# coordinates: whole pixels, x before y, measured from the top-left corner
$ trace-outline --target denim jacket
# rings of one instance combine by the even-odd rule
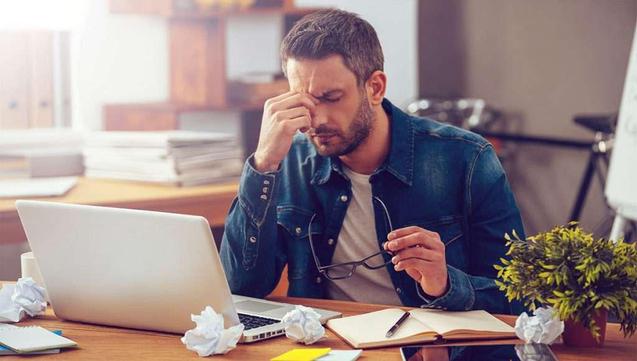
[[[369,177],[373,196],[380,198],[387,207],[394,229],[413,225],[437,232],[445,245],[449,287],[447,292],[438,298],[432,298],[424,294],[419,284],[404,271],[396,272],[391,263],[387,267],[394,288],[404,306],[459,310],[482,309],[498,313],[516,313],[494,282],[496,272],[494,266],[506,252],[504,234],[513,230],[525,237],[519,211],[504,172],[491,144],[476,134],[431,120],[409,116],[385,99],[382,105],[390,120],[391,144],[387,160]],[[236,294],[263,298],[274,289],[286,264],[288,268],[289,296],[319,298],[325,298],[328,279],[320,276],[311,252],[308,237],[308,227],[311,217],[317,214],[311,228],[315,249],[321,265],[329,265],[351,196],[351,186],[338,157],[320,157],[307,136],[298,133],[289,152],[277,172],[259,173],[252,165],[252,157],[246,161],[238,192],[227,218],[220,253],[231,291]],[[373,202],[379,251],[390,230],[380,204]]]

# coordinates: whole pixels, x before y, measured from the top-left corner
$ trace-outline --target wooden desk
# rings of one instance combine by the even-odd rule
[[[19,325],[40,325],[49,329],[61,329],[64,335],[79,343],[80,349],[64,351],[60,354],[37,356],[39,358],[67,360],[202,360],[195,352],[188,351],[180,341],[181,335],[176,335],[83,324],[57,320],[50,310],[46,315],[24,321]],[[626,340],[620,336],[618,324],[608,324],[606,346],[599,349],[569,348],[558,344],[551,347],[561,361],[580,360],[610,361],[615,360],[634,360],[637,353],[637,337]],[[292,348],[305,347],[284,337],[278,337],[273,339],[246,345],[240,345],[226,355],[215,355],[213,360],[268,360]],[[345,316],[378,310],[384,306],[338,301],[302,299],[275,297],[274,300],[342,311]],[[400,360],[398,347],[364,350],[360,360]],[[334,349],[351,349],[348,345],[327,329],[327,338],[312,347],[330,347]],[[17,360],[22,358],[18,356],[3,356],[2,360]],[[514,316],[502,316],[501,318],[510,323],[514,323]]]
[[[231,203],[237,192],[238,184],[209,185],[194,187],[176,187],[134,182],[80,178],[78,184],[65,195],[60,197],[36,198],[42,200],[69,203],[96,205],[149,210],[205,216],[211,226],[222,226]],[[18,243],[26,240],[15,206],[15,199],[1,198],[0,203],[0,244]]]

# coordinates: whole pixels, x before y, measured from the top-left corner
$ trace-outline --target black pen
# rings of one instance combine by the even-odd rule
[[[409,312],[405,312],[396,322],[387,332],[385,336],[386,338],[390,338],[397,330],[405,320],[409,317],[410,313]]]

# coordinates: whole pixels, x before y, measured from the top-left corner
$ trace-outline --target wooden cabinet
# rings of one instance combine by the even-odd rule
[[[171,103],[216,108],[224,107],[226,103],[225,50],[225,19],[220,17],[215,19],[205,20],[175,19],[170,21],[169,27],[170,41],[170,89]]]
[[[28,58],[33,60],[29,62],[30,88],[30,94],[28,106],[30,110],[30,127],[53,127],[53,80],[54,76],[53,72],[54,66],[53,62],[54,46],[53,32],[33,32],[29,34],[29,51]]]
[[[12,129],[29,128],[28,110],[29,89],[27,60],[28,48],[27,46],[28,34],[23,32],[0,32],[0,66],[0,129]]]
[[[69,48],[69,37],[67,32],[37,31],[6,31],[0,31],[0,129],[48,128],[57,125],[66,126],[70,125]]]
[[[227,21],[228,17],[255,14],[282,14],[284,34],[299,18],[317,9],[295,8],[292,0],[257,0],[248,8],[236,7],[224,9],[217,7],[204,8],[195,0],[110,0],[110,12],[117,14],[141,14],[164,17],[168,23],[170,70],[168,76],[170,80],[170,98],[165,103],[143,104],[111,104],[104,107],[104,128],[108,130],[144,130],[175,129],[178,125],[179,114],[186,111],[229,110],[247,111],[254,115],[254,111],[262,107],[254,98],[233,96],[230,92],[238,87],[230,86],[226,74],[226,57]],[[280,81],[270,88],[275,94],[263,93],[264,86],[259,87],[259,96],[266,97],[272,96],[281,91]],[[236,99],[250,99],[250,102]],[[219,4],[224,1],[212,1]]]

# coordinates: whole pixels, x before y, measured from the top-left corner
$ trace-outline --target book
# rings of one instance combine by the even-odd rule
[[[31,174],[30,169],[30,165],[27,159],[23,157],[17,156],[12,156],[0,154],[0,179],[9,178],[28,178]]]
[[[431,342],[441,339],[450,340],[468,340],[485,339],[516,338],[515,332],[513,328],[485,311],[481,310],[457,312],[423,309],[410,310],[410,316],[391,337],[386,338],[385,334],[390,328],[406,311],[396,308],[389,308],[383,310],[359,315],[329,320],[326,326],[355,348],[369,348]]]
[[[60,353],[60,349],[58,348],[53,348],[55,349],[50,349],[41,351],[37,351],[26,353],[22,353],[22,355],[28,354],[29,355],[51,354]],[[17,355],[18,353],[6,347],[0,345],[0,356],[11,355]],[[61,336],[63,331],[59,330],[52,330],[53,333]],[[19,328],[16,326],[11,326],[11,327],[15,328]]]
[[[73,347],[78,346],[75,342],[62,336],[58,335],[39,326],[29,326],[27,327],[20,327],[10,328],[6,327],[0,328],[0,344],[11,350],[21,354],[54,349]]]
[[[0,178],[12,178],[19,177],[23,178],[36,177],[55,177],[81,175],[84,171],[81,151],[74,149],[55,148],[53,149],[28,149],[6,150],[0,150]]]

